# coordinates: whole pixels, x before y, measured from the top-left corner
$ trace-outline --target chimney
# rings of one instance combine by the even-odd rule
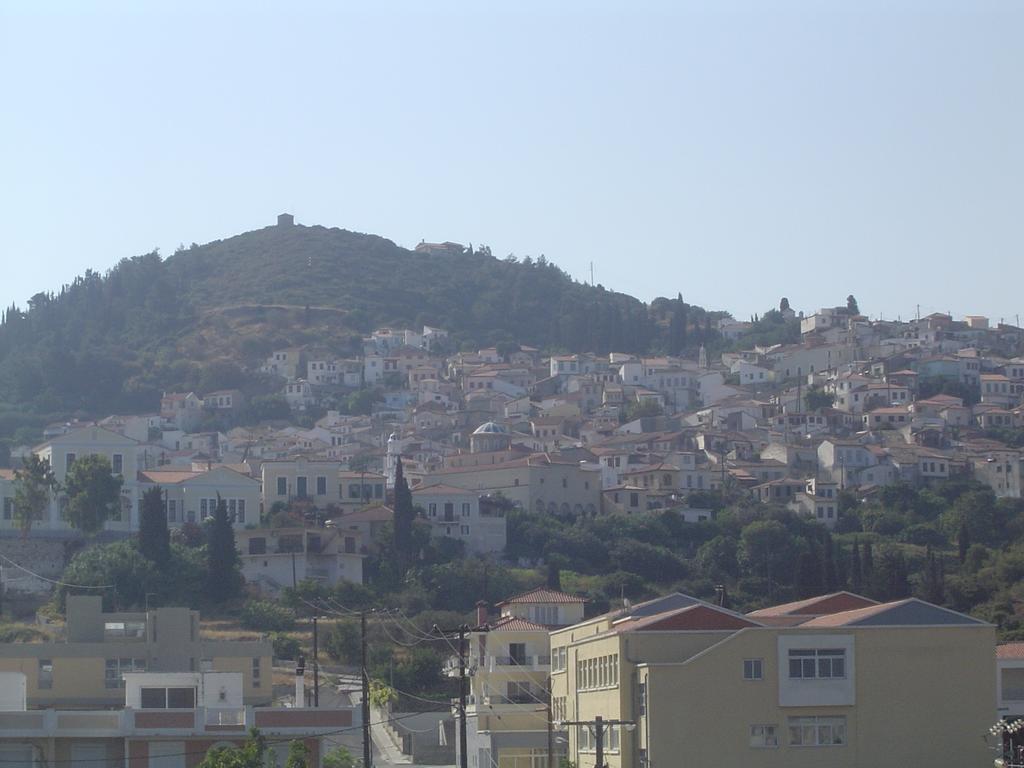
[[[488,605],[485,601],[481,600],[476,603],[476,622],[477,626],[483,626],[487,624],[488,616]]]

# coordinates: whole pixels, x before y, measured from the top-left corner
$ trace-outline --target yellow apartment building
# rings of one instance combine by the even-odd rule
[[[686,768],[690,766],[843,767],[948,766],[967,768],[993,764],[983,737],[994,718],[996,689],[992,666],[995,649],[994,627],[981,621],[913,598],[882,604],[856,595],[840,593],[742,615],[679,593],[552,632],[552,706],[559,721],[622,720],[626,725],[603,728],[604,759],[609,768]],[[568,727],[568,756],[580,768],[595,766],[596,734],[591,726]]]
[[[124,706],[124,674],[140,672],[241,672],[243,701],[248,705],[269,705],[272,700],[272,644],[266,641],[209,640],[201,636],[198,612],[186,608],[168,607],[142,612],[103,613],[101,597],[96,596],[68,596],[67,601],[67,619],[64,639],[45,643],[12,643],[0,645],[0,672],[22,673],[25,677],[27,706],[31,708],[96,708]]]

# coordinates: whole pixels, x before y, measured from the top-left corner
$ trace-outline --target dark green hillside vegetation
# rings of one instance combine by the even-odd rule
[[[381,325],[434,325],[450,330],[453,349],[516,342],[548,350],[694,353],[701,343],[713,347],[718,340],[715,322],[721,315],[677,300],[659,299],[647,305],[630,296],[576,282],[546,258],[494,258],[487,248],[431,255],[407,250],[381,237],[322,227],[274,226],[201,246],[193,244],[164,260],[156,253],[124,259],[104,275],[90,270],[54,294],[37,293],[24,308],[10,307],[0,317],[0,433],[9,438],[20,428],[36,431],[43,418],[75,414],[94,415],[155,409],[162,390],[240,387],[257,396],[270,394],[274,385],[250,373],[273,349],[291,345],[316,345],[340,356],[359,354],[359,335]]]

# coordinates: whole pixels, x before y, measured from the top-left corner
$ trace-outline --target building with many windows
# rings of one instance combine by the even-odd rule
[[[619,719],[631,725],[604,728],[605,758],[609,768],[674,767],[683,765],[824,766],[992,765],[983,737],[995,716],[996,686],[991,663],[996,651],[993,625],[913,598],[880,604],[851,593],[838,593],[744,615],[677,593],[552,632],[552,706],[566,720]],[[583,766],[593,759],[596,738],[592,728],[570,726],[568,758]]]
[[[187,608],[164,607],[142,612],[103,612],[100,596],[67,596],[67,618],[64,640],[39,643],[7,643],[0,646],[0,672],[15,672],[25,675],[27,687],[27,706],[32,707],[77,708],[120,706],[124,700],[123,674],[137,672],[236,672],[242,675],[241,694],[245,704],[264,705],[272,701],[272,644],[267,640],[238,641],[212,640],[202,637],[198,612]]]
[[[579,621],[583,618],[584,598],[543,587],[509,598],[498,605],[500,616],[489,621],[486,603],[478,603],[477,630],[471,633],[469,643],[469,663],[472,673],[467,720],[468,763],[473,768],[547,768],[549,744],[556,758],[564,755],[564,732],[548,733],[548,682],[553,664],[549,640],[549,630]]]

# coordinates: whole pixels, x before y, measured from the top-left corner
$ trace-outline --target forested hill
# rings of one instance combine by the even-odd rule
[[[402,248],[385,238],[318,226],[273,226],[204,245],[180,249],[166,260],[154,253],[125,259],[104,275],[90,270],[54,294],[37,293],[25,308],[8,308],[0,319],[0,437],[10,436],[12,422],[3,420],[4,413],[58,416],[78,412],[89,415],[156,409],[160,390],[234,385],[230,373],[253,368],[274,348],[294,344],[319,345],[335,355],[354,354],[358,349],[358,336],[382,324],[431,325],[449,329],[455,350],[512,341],[548,350],[645,352],[686,348],[687,327],[691,347],[711,336],[711,318],[701,308],[658,299],[649,306],[630,296],[578,283],[546,258],[494,258],[486,247],[461,252],[423,253]],[[671,307],[683,307],[681,329]]]

